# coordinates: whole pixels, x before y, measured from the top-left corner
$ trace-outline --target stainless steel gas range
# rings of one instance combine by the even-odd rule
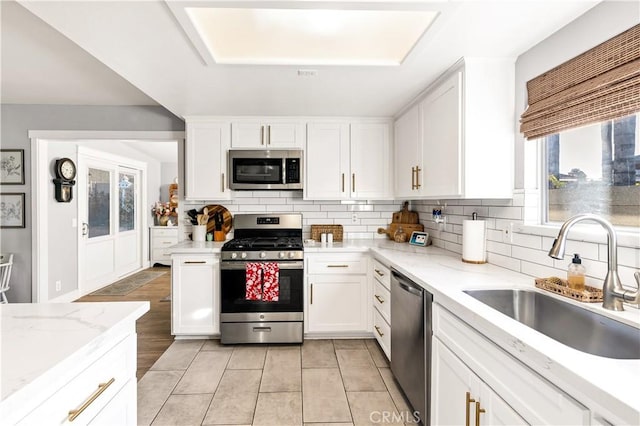
[[[234,216],[234,238],[223,246],[221,256],[221,340],[222,344],[247,343],[300,343],[303,338],[303,292],[304,274],[302,231],[302,214],[239,214]]]

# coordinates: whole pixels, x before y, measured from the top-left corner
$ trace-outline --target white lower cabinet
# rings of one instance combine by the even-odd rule
[[[48,425],[69,424],[122,425],[133,425],[137,423],[136,412],[137,408],[136,391],[136,335],[132,332],[80,372],[71,380],[60,388],[38,407],[16,424],[23,425]],[[105,340],[104,345],[111,344]]]
[[[433,367],[432,380],[432,407],[431,418],[432,424],[439,425],[524,425],[528,423],[523,419],[488,386],[435,337],[432,346]]]
[[[340,253],[338,254],[309,254],[305,256],[307,274],[305,331],[309,333],[333,333],[337,336],[341,334],[363,334],[370,333],[371,305],[369,295],[369,286],[366,272],[368,256],[357,253]]]
[[[220,311],[219,256],[212,254],[173,254],[172,259],[172,271],[171,314],[172,318],[171,327],[173,335],[217,335],[220,331]]]
[[[444,425],[453,424],[477,425],[555,424],[587,425],[590,421],[590,411],[563,391],[500,348],[439,304],[434,304],[434,337],[433,341],[431,394],[432,409],[431,416],[432,424]],[[467,404],[467,391],[474,401]],[[467,411],[471,421],[466,421]]]
[[[150,229],[150,262],[151,266],[157,263],[169,266],[171,263],[171,253],[169,247],[178,243],[178,227],[158,226],[152,226]]]

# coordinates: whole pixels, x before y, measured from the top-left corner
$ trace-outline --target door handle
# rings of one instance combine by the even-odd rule
[[[342,191],[344,194],[345,190],[345,175],[346,174],[342,173]]]
[[[221,175],[221,192],[224,192],[225,190],[225,175],[223,172]]]
[[[88,231],[89,225],[87,223],[83,222],[82,225],[82,236],[86,236],[88,235]]]
[[[206,264],[206,261],[184,261],[184,264]]]
[[[327,268],[347,268],[350,266],[346,264],[339,264],[337,265],[327,265]]]
[[[68,414],[68,418],[69,422],[73,421],[100,396],[104,392],[105,392],[110,385],[115,382],[115,378],[111,378],[108,382],[103,383],[99,383],[98,388],[94,393],[90,395],[88,399],[77,409],[69,410]]]
[[[352,192],[356,192],[356,176],[354,172],[352,175]]]
[[[271,138],[270,129],[270,125],[267,125],[267,145],[271,145]]]
[[[465,422],[465,426],[470,426],[470,407],[471,403],[477,402],[472,398],[470,392],[466,392],[466,399]]]
[[[374,327],[376,331],[379,335],[380,337],[384,336],[384,333],[381,332],[379,327],[378,326],[374,326]]]
[[[382,273],[379,269],[374,269],[375,272],[381,277],[382,277],[386,274]]]
[[[419,166],[416,166],[416,188],[414,189],[420,189],[421,186],[419,182],[419,175],[420,171],[422,171]]]
[[[263,326],[262,327],[256,326],[257,327],[253,327],[253,332],[271,332],[272,328],[271,327],[267,327]]]
[[[261,126],[260,131],[260,137],[261,145],[264,145],[265,135],[265,126]]]
[[[415,167],[412,167],[411,170],[412,181],[411,188],[412,190],[416,189],[415,186]]]
[[[313,304],[313,283],[311,283],[310,286],[310,304]]]
[[[378,295],[374,295],[376,299],[377,299],[380,304],[382,304],[386,301],[383,299]]]

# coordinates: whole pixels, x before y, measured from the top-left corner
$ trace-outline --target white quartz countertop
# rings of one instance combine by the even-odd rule
[[[191,241],[187,240],[171,246],[167,249],[173,254],[199,254],[220,253],[221,249],[225,242],[211,242],[207,241],[203,242]]]
[[[305,244],[305,253],[360,252],[370,251],[371,255],[414,281],[433,294],[434,300],[475,328],[503,349],[550,381],[590,407],[610,421],[623,424],[640,424],[640,360],[618,360],[587,354],[564,345],[510,318],[467,295],[462,290],[496,288],[518,288],[538,291],[568,303],[577,305],[640,329],[640,310],[628,306],[624,312],[615,312],[602,309],[601,303],[590,304],[577,302],[535,288],[533,277],[488,264],[470,264],[462,262],[460,255],[434,247],[422,247],[396,243],[388,240],[355,240],[329,244]]]
[[[0,339],[0,413],[11,413],[27,404],[30,398],[46,393],[46,389],[56,389],[56,385],[95,352],[101,350],[101,342],[134,325],[136,320],[149,310],[149,302],[93,302],[91,303],[62,303],[8,304],[0,305],[1,334]]]

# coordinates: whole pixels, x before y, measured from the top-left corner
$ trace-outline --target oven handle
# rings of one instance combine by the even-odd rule
[[[268,261],[249,262],[237,261],[221,261],[220,266],[221,270],[246,270],[246,263],[267,263]],[[295,270],[297,269],[301,270],[304,269],[304,261],[288,261],[286,262],[277,262],[279,269]]]

